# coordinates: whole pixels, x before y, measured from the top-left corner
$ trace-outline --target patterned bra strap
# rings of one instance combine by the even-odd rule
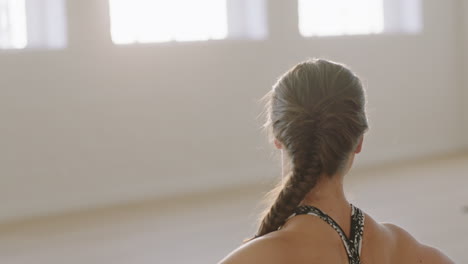
[[[360,209],[356,207],[351,204],[352,209],[351,222],[351,226],[350,239],[347,238],[345,233],[339,225],[329,216],[316,207],[308,205],[298,206],[295,211],[288,219],[296,215],[307,214],[316,216],[320,218],[330,225],[338,234],[342,240],[344,246],[347,253],[350,264],[355,264],[360,263],[360,256],[364,223],[364,215]]]
[[[352,208],[351,223],[350,241],[353,245],[358,256],[360,256],[362,244],[364,225],[365,218],[363,212],[358,208],[351,204]]]

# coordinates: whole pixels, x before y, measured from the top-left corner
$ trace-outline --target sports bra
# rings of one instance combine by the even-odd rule
[[[364,224],[364,215],[362,211],[358,208],[351,204],[350,204],[352,209],[351,216],[351,223],[350,238],[347,238],[345,233],[341,227],[329,216],[316,207],[309,205],[304,205],[297,207],[292,215],[288,217],[288,219],[296,215],[307,214],[317,216],[323,220],[331,226],[338,234],[341,238],[344,246],[346,250],[348,256],[349,264],[361,264],[360,257],[361,249],[363,232]]]

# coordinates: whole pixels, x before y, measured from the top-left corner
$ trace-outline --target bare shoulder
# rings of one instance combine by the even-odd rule
[[[425,245],[420,243],[410,234],[402,228],[396,225],[388,223],[382,223],[382,225],[386,231],[388,235],[396,245],[395,249],[397,254],[401,260],[400,263],[414,263],[437,264],[453,264],[455,263],[439,250],[430,246]]]
[[[240,263],[245,264],[253,263],[260,264],[266,263],[270,264],[297,263],[303,262],[307,259],[307,263],[341,263],[337,254],[335,248],[341,248],[343,244],[338,244],[338,247],[334,246],[326,237],[332,237],[328,235],[324,236],[319,230],[313,240],[309,238],[302,233],[290,232],[284,230],[272,232],[266,235],[250,241],[235,250],[222,260],[218,264],[236,264]]]
[[[269,263],[273,264],[278,263],[287,263],[286,259],[284,247],[286,246],[286,242],[281,237],[277,236],[264,236],[250,241],[240,246],[219,262],[219,264],[254,263],[262,264],[263,263]]]

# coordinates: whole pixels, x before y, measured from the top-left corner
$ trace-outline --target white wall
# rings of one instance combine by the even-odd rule
[[[254,119],[262,108],[255,101],[266,93],[279,75],[296,63],[309,57],[324,57],[346,63],[360,75],[368,87],[370,130],[358,166],[366,166],[460,150],[463,140],[462,104],[458,62],[460,50],[456,42],[459,31],[456,26],[457,0],[446,1],[424,0],[424,32],[419,35],[384,35],[303,39],[298,36],[294,1],[273,0],[269,2],[270,38],[264,41],[231,41],[125,46],[114,46],[110,40],[106,1],[69,0],[69,48],[58,51],[4,51],[0,53],[0,134],[0,172],[2,179],[0,186],[0,220],[4,220],[126,201],[177,195],[231,185],[265,181],[278,175],[278,165],[259,130],[260,122]]]
[[[468,135],[468,48],[467,50],[468,42],[468,20],[467,16],[468,12],[468,1],[459,0],[460,7],[459,18],[461,34],[459,43],[460,43],[462,53],[461,54],[461,67],[462,73],[461,75],[463,84],[462,87],[462,97],[463,102],[462,104],[464,108],[463,125],[464,145],[467,150],[468,148],[468,137],[465,135]]]
[[[240,245],[242,240],[253,235],[256,231],[258,215],[260,211],[259,203],[266,186],[251,185],[245,188],[240,188],[158,201],[148,201],[141,203],[27,220],[8,224],[0,225],[0,256],[2,264],[30,264],[34,263],[59,264],[99,264],[103,263],[124,264],[168,263],[172,264],[193,263],[215,263]],[[463,214],[464,201],[468,200],[468,195],[466,191],[468,166],[468,155],[439,160],[432,159],[421,162],[414,162],[363,170],[354,170],[345,178],[347,195],[352,203],[358,206],[377,221],[394,223],[404,228],[422,243],[436,247],[449,256],[457,263],[468,263],[466,251],[468,236],[467,214]]]

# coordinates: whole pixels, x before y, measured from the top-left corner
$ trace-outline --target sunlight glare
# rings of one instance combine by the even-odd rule
[[[26,11],[25,8],[25,0],[0,0],[0,49],[21,49],[26,47],[27,43]]]
[[[379,33],[383,32],[384,27],[383,4],[383,0],[355,0],[351,1],[347,0],[299,0],[299,25],[300,33],[304,36],[323,36],[346,35],[371,34]]]
[[[150,1],[146,0],[110,0],[111,35],[114,43],[119,44],[142,43],[177,41],[194,41],[226,38],[227,34],[227,17],[226,0],[154,0]]]

